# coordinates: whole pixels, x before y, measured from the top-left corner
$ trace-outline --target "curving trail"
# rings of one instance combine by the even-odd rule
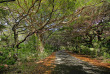
[[[56,53],[55,63],[56,67],[54,69],[51,73],[52,74],[110,74],[110,70],[103,68],[98,67],[86,62],[76,58],[72,56],[67,53],[65,52],[67,51],[61,50],[57,52]]]

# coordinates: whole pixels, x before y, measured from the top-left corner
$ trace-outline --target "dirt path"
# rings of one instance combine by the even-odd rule
[[[110,74],[110,71],[106,69],[98,67],[84,61],[82,61],[72,56],[67,53],[65,52],[67,51],[62,50],[60,52],[59,50],[56,54],[55,65],[57,66],[53,69],[55,70],[50,73],[53,74]]]

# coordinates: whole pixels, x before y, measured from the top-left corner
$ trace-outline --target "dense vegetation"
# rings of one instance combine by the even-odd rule
[[[36,61],[40,59],[42,59],[47,56],[52,52],[64,49],[66,50],[70,50],[77,53],[90,55],[93,57],[102,57],[106,59],[110,58],[110,7],[110,1],[108,0],[0,0],[0,69],[4,68],[4,64],[11,65],[15,64],[19,61],[25,62],[30,61]]]

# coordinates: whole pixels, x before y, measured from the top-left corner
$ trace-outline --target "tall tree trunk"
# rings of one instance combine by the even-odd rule
[[[36,34],[36,39],[37,43],[36,41],[37,45],[36,49],[38,50],[39,54],[38,55],[44,52],[44,45],[42,40],[42,36],[40,34]]]
[[[18,34],[16,30],[16,28],[17,27],[13,26],[12,30],[14,33],[14,46],[15,48],[18,42]]]
[[[18,56],[18,46],[17,48],[18,40],[18,34],[16,30],[16,26],[14,25],[12,29],[12,30],[14,33],[14,43],[13,48],[14,46],[14,51],[17,53],[13,54],[17,56],[16,57]]]

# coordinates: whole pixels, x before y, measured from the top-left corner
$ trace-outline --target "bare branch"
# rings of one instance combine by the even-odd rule
[[[38,31],[34,31],[34,32],[29,33],[25,38],[16,45],[17,48],[19,48],[19,45],[25,41],[26,41],[26,39],[35,33],[39,32]]]

